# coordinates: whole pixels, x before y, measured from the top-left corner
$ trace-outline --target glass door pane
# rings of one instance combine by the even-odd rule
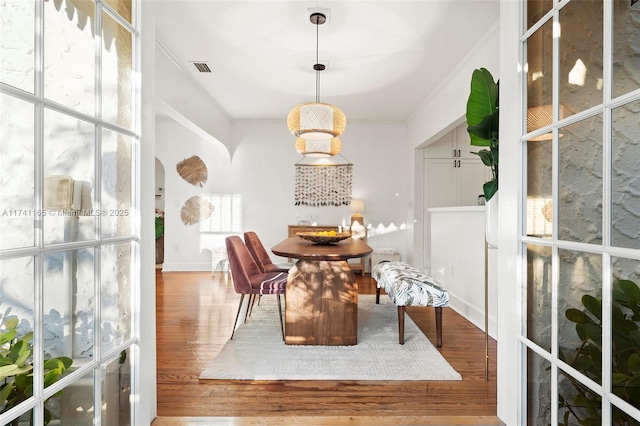
[[[599,115],[559,129],[559,168],[558,189],[558,239],[596,244],[602,244],[602,209],[603,179],[603,118]]]
[[[117,133],[103,129],[102,146],[101,211],[101,234],[103,238],[127,235],[131,234],[133,215],[132,211],[133,169],[133,138]]]
[[[638,26],[637,17],[640,12],[640,2],[635,2],[631,0],[613,0],[613,32],[612,36],[613,50],[612,55],[613,67],[613,78],[611,83],[613,98],[617,97],[625,94],[640,88],[640,79],[638,79],[638,70],[640,70],[640,50],[636,47],[640,45],[640,31],[638,31]]]
[[[550,424],[551,418],[551,364],[545,359],[538,355],[533,350],[527,349],[527,425],[531,426],[546,425]]]
[[[602,260],[600,255],[570,250],[559,250],[558,314],[557,331],[559,359],[565,362],[598,384],[602,384]]]
[[[35,56],[35,0],[1,0],[0,5],[0,41],[0,81],[4,83],[30,93],[34,93],[35,74],[34,70]]]
[[[132,22],[132,0],[102,0],[106,3],[120,15],[125,20],[130,23]]]
[[[560,19],[559,76],[559,102],[574,113],[580,112],[603,102],[603,0],[574,0],[565,5],[559,12]]]
[[[46,110],[44,114],[44,199],[47,212],[45,217],[44,240],[46,244],[80,241],[95,239],[95,217],[99,214],[94,199],[95,173],[95,144],[94,125],[51,110]],[[65,219],[71,216],[76,216],[77,220],[70,223]]]
[[[527,97],[527,133],[550,125],[552,121],[552,88],[553,76],[552,58],[553,40],[552,36],[553,22],[548,21],[533,33],[526,43],[527,79],[526,93]],[[552,136],[547,133],[532,140],[549,140]]]
[[[551,273],[552,251],[551,247],[532,244],[528,244],[527,247],[527,314],[526,319],[528,339],[532,341],[545,350],[551,353],[551,320],[552,316],[551,307],[552,284],[551,277]]]
[[[530,141],[526,143],[527,155],[527,197],[525,205],[526,221],[526,235],[531,236],[545,238],[551,238],[553,229],[552,174],[553,170],[552,155],[552,145],[551,140]]]
[[[45,358],[65,356],[73,359],[75,369],[92,360],[95,343],[95,290],[94,269],[95,257],[93,249],[81,249],[49,253],[45,255],[44,274],[44,292],[45,332],[44,346]],[[66,221],[76,221],[78,217],[69,217]]]
[[[612,318],[611,345],[612,349],[610,370],[614,378],[611,391],[623,400],[636,408],[640,408],[640,394],[638,384],[640,380],[640,261],[615,257],[612,260]],[[618,409],[612,413],[618,424],[635,424],[631,422],[632,416]]]
[[[611,232],[611,245],[618,247],[640,249],[640,229],[637,225],[640,217],[640,175],[638,171],[638,160],[640,156],[640,127],[638,123],[638,117],[640,113],[640,100],[612,109],[612,127],[611,204],[612,215]]]
[[[96,56],[95,49],[95,3],[90,0],[75,0],[71,1],[45,1],[44,22],[44,51],[44,94],[46,98],[86,114],[95,115],[95,102],[96,98],[95,83]]]
[[[109,15],[103,12],[103,27],[102,36],[103,40],[102,59],[102,112],[104,120],[128,129],[133,128],[133,84],[132,80],[133,54],[133,37],[130,31],[121,25]]]
[[[0,214],[0,250],[7,249],[33,246],[35,242],[35,220],[42,217],[43,212],[35,210],[34,194],[35,190],[34,183],[35,166],[34,151],[34,108],[33,104],[8,96],[0,94],[0,166],[3,171],[0,175],[0,199],[2,203]]]
[[[106,245],[102,247],[101,260],[101,304],[100,308],[102,313],[102,351],[106,352],[121,344],[132,336],[132,307],[131,268],[132,257],[131,244],[123,243],[124,244]]]

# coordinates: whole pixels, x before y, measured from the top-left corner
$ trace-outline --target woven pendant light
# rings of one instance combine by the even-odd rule
[[[311,157],[327,157],[339,154],[341,147],[341,143],[338,138],[334,138],[326,140],[306,140],[301,138],[297,138],[295,146],[297,152],[303,155]]]
[[[289,113],[287,117],[287,125],[291,133],[297,137],[309,141],[322,141],[328,143],[341,134],[342,134],[346,126],[346,116],[340,109],[330,104],[322,103],[319,100],[319,81],[320,71],[325,70],[325,65],[319,63],[318,56],[318,27],[326,22],[326,16],[321,13],[312,13],[309,20],[316,25],[317,38],[316,49],[316,63],[313,67],[316,72],[316,98],[314,102],[300,104],[294,107]],[[297,141],[296,148],[299,145]]]

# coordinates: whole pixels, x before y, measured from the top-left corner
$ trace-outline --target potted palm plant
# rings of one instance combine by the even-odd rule
[[[33,345],[33,331],[22,333],[18,331],[19,320],[15,317],[3,318],[0,328],[0,414],[8,411],[29,398],[33,395],[33,367],[32,363]],[[44,365],[44,386],[46,387],[54,383],[71,367],[73,359],[62,356],[45,360]],[[44,412],[44,425],[48,424],[53,416],[45,405]],[[61,396],[62,391],[53,395],[49,399]],[[19,418],[11,423],[16,425],[20,423]]]
[[[484,183],[483,190],[486,202],[490,200],[496,193],[498,189],[498,167],[499,155],[498,151],[499,133],[499,83],[494,80],[490,72],[486,68],[475,69],[472,75],[470,93],[467,103],[466,118],[468,126],[467,130],[471,139],[471,145],[485,148],[472,153],[479,156],[484,164],[492,169],[492,179]]]

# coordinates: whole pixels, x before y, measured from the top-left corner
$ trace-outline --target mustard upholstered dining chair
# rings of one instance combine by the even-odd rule
[[[288,272],[295,263],[282,263],[274,264],[264,246],[256,233],[251,231],[249,231],[244,233],[244,240],[247,247],[261,271],[264,272]]]
[[[280,294],[281,295],[285,293],[286,283],[288,275],[286,272],[270,272],[266,273],[262,272],[244,243],[239,236],[229,236],[225,240],[232,279],[236,293],[241,295],[231,337],[232,340],[245,295],[250,295],[247,308],[247,312],[249,312],[252,297],[256,295],[276,294],[277,298],[282,336],[284,341],[284,327]]]

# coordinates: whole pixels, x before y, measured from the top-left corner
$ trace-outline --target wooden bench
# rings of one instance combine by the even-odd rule
[[[431,277],[406,263],[398,261],[391,262],[384,261],[375,265],[372,271],[372,276],[377,283],[376,296],[376,304],[379,304],[380,290],[383,289],[397,306],[398,311],[399,343],[404,345],[404,318],[407,306],[431,306],[435,308],[437,346],[442,347],[442,308],[448,306],[448,292],[434,282]]]

